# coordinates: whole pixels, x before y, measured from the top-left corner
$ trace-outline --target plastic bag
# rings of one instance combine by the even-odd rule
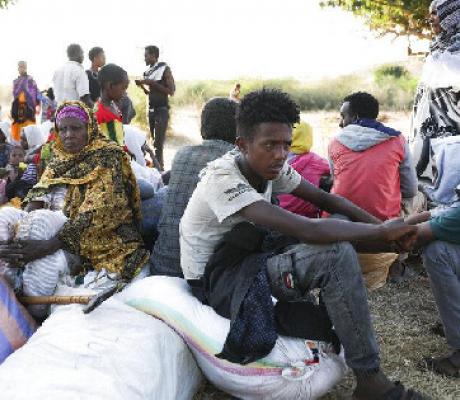
[[[200,385],[201,374],[190,352],[180,337],[167,325],[112,298],[88,315],[82,313],[81,306],[73,305],[60,307],[48,318],[26,345],[11,355],[0,367],[0,376],[1,398],[11,400],[59,400],[63,399],[96,400],[190,400]]]

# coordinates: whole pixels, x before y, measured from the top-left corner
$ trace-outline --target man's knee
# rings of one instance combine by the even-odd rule
[[[455,251],[455,245],[450,244],[446,242],[440,241],[434,241],[425,247],[422,256],[424,265],[429,274],[435,273],[439,273],[447,269],[453,269],[457,266],[451,265],[451,260],[456,258],[452,257],[450,253]],[[458,255],[458,262],[460,262],[460,251]]]
[[[316,258],[313,268],[318,276],[328,277],[341,275],[341,279],[350,279],[361,274],[359,263],[356,252],[352,245],[348,242],[337,242],[332,244],[322,245],[308,245],[308,250],[303,254],[298,252],[297,256],[301,258],[306,257],[308,258],[312,256]]]
[[[427,245],[423,251],[423,256],[424,260],[431,261],[435,260],[442,251],[443,244],[439,241],[435,241]]]
[[[358,272],[359,268],[359,264],[356,252],[353,246],[348,242],[338,242],[333,245],[334,249],[335,257],[335,263],[346,263],[350,267],[346,269],[350,271],[356,269]]]

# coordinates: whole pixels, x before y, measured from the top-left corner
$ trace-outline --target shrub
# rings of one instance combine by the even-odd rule
[[[345,96],[356,91],[367,91],[375,95],[379,100],[382,110],[395,111],[407,111],[411,109],[414,95],[417,85],[417,81],[403,65],[384,65],[366,73],[347,75],[311,83],[306,83],[291,79],[277,79],[267,80],[244,78],[235,80],[219,81],[214,80],[188,81],[177,82],[176,94],[171,100],[173,106],[194,106],[201,108],[206,101],[215,96],[228,96],[236,82],[240,82],[242,96],[251,91],[265,87],[277,88],[289,93],[304,111],[326,110],[338,110]],[[135,122],[142,126],[146,126],[146,97],[139,89],[135,88],[132,99],[135,104],[137,113]]]
[[[374,78],[377,82],[383,79],[390,78],[397,79],[401,79],[409,77],[410,75],[409,71],[405,67],[401,65],[396,65],[386,64],[388,65],[383,65],[379,67],[374,70]]]

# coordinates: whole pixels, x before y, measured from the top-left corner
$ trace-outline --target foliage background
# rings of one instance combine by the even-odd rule
[[[414,36],[420,38],[428,38],[430,30],[428,21],[427,20],[429,7],[432,0],[329,0],[321,1],[321,5],[325,7],[338,7],[351,12],[358,16],[363,17],[370,29],[382,34],[386,34],[390,33],[399,36]]]
[[[303,111],[334,110],[339,108],[344,97],[355,91],[367,91],[372,93],[379,99],[382,109],[390,111],[408,111],[412,108],[413,99],[418,80],[415,74],[402,64],[382,65],[370,71],[307,83],[291,79],[263,80],[244,78],[238,80],[242,87],[242,95],[254,90],[264,87],[278,88],[289,93],[298,103]],[[184,81],[178,84],[176,94],[172,100],[174,105],[178,106],[195,105],[199,107],[212,97],[219,96],[228,96],[236,81]]]

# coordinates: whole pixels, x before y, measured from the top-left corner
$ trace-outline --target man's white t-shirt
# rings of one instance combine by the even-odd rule
[[[68,100],[78,100],[85,95],[89,94],[89,80],[82,64],[74,61],[69,61],[56,71],[53,77],[53,87],[57,103]]]
[[[290,193],[298,187],[301,181],[301,176],[291,167],[286,163],[276,179],[268,182],[264,193],[257,192],[249,183],[241,172],[236,162],[239,151],[233,150],[211,163],[201,172],[201,179],[192,195],[182,218],[179,229],[180,234],[181,265],[185,279],[199,279],[204,273],[205,267],[216,246],[226,233],[239,223],[246,220],[237,214],[242,208],[259,201],[265,201],[270,202],[272,194]]]

